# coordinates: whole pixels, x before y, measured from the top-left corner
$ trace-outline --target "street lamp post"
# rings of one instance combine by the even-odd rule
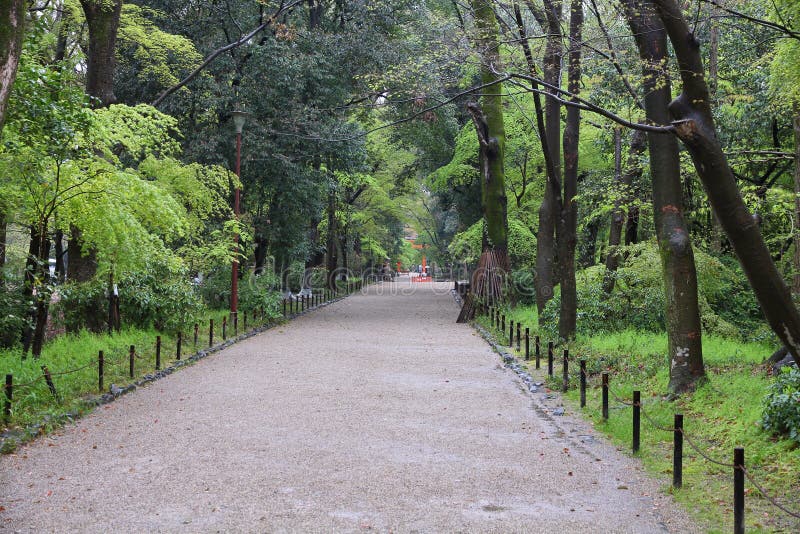
[[[238,273],[239,263],[238,259],[239,251],[239,235],[237,230],[234,236],[234,257],[232,267],[230,309],[231,319],[234,324],[234,328],[238,328]],[[236,130],[236,152],[235,173],[239,182],[241,175],[241,153],[242,133],[246,118],[246,113],[242,111],[233,111],[232,114],[234,123]],[[240,215],[240,187],[238,182],[234,194],[234,213],[237,223]]]

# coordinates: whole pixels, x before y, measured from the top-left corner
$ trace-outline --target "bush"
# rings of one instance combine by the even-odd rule
[[[265,272],[259,275],[255,275],[251,273],[249,277],[240,281],[239,286],[239,307],[240,313],[263,308],[268,318],[275,318],[281,315],[281,305],[282,295],[280,291],[280,283],[276,275],[271,272]]]
[[[202,303],[185,270],[175,270],[164,264],[150,264],[144,271],[122,275],[117,283],[120,297],[120,313],[123,326],[134,326],[146,329],[152,327],[162,331],[176,331],[180,328],[193,323],[196,317],[202,310]],[[91,282],[76,284],[67,284],[60,289],[62,299],[60,306],[64,313],[65,326],[69,332],[76,332],[82,329],[98,332],[107,328],[108,292],[107,283],[96,280]]]
[[[800,371],[795,367],[784,367],[774,384],[770,385],[768,393],[764,399],[762,417],[762,425],[764,429],[775,434],[786,435],[792,440],[800,443]]]
[[[23,332],[29,322],[26,316],[32,304],[31,300],[24,297],[20,284],[14,284],[7,279],[5,286],[0,283],[0,347],[5,348],[10,348],[19,343],[22,337]]]
[[[601,264],[577,273],[578,319],[579,333],[591,333],[599,331],[621,331],[629,328],[653,332],[665,330],[665,303],[661,259],[654,241],[624,247],[627,257],[615,274],[616,282],[612,295],[606,295],[601,288],[606,268]],[[704,331],[722,336],[761,342],[769,334],[754,296],[738,264],[720,260],[701,251],[694,251],[698,277],[701,318]],[[560,310],[560,299],[558,292],[546,307],[542,317],[544,323],[550,325],[557,324]]]

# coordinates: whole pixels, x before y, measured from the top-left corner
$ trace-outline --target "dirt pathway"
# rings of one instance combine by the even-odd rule
[[[411,284],[404,281],[380,285],[245,341],[121,399],[55,434],[0,459],[0,531],[27,532],[216,532],[378,531],[385,532],[688,532],[694,527],[629,460],[595,438],[591,429],[567,416],[550,418],[470,326],[454,324],[457,311],[446,284]]]

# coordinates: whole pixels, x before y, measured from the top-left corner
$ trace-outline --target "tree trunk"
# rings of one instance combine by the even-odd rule
[[[327,272],[327,285],[330,290],[336,291],[336,279],[338,263],[338,258],[336,242],[337,231],[338,233],[336,214],[336,192],[333,186],[330,192],[329,191],[327,214],[328,219],[327,238],[326,268]]]
[[[23,358],[30,351],[34,358],[38,359],[43,345],[48,313],[50,294],[48,290],[49,270],[49,265],[48,261],[50,248],[50,242],[46,235],[47,225],[42,223],[31,228],[31,238],[28,257],[26,261],[24,294],[28,296],[33,296],[34,306],[31,311],[30,324],[23,334]]]
[[[74,225],[71,229],[71,234],[68,243],[68,258],[67,271],[69,279],[76,282],[89,282],[94,276],[97,269],[97,264],[96,255],[93,249],[87,250],[85,256],[81,248],[81,232]]]
[[[661,255],[664,280],[670,373],[669,389],[673,394],[691,390],[705,374],[702,356],[701,327],[697,293],[697,279],[692,247],[686,222],[683,215],[679,149],[677,141],[673,136],[648,132],[655,229]],[[667,35],[663,25],[659,20],[650,0],[624,0],[628,20],[643,61],[643,83],[646,118],[650,123],[663,124],[668,123],[668,108],[671,91],[667,63]]]
[[[497,81],[495,70],[501,68],[499,41],[499,28],[490,0],[472,0],[471,4],[475,18],[476,44],[481,57],[481,82],[487,86],[481,99],[481,105],[471,103],[466,105],[475,126],[479,144],[479,157],[481,172],[482,205],[484,220],[483,251],[472,281],[473,293],[465,300],[457,322],[471,321],[475,312],[475,303],[472,294],[487,304],[498,302],[502,297],[502,286],[510,267],[507,252],[508,240],[507,203],[504,168],[505,134],[502,99],[502,84]]]
[[[54,243],[55,265],[55,275],[57,282],[62,283],[65,281],[66,271],[64,259],[65,254],[64,245],[64,240],[63,231],[59,229],[55,233]]]
[[[611,219],[609,234],[609,247],[605,263],[605,270],[602,288],[605,295],[610,295],[614,288],[616,279],[616,273],[621,255],[620,247],[625,216],[624,212],[621,206],[622,202],[621,196],[622,192],[622,131],[621,127],[615,127],[614,132],[614,178],[616,193]]]
[[[6,114],[7,104],[13,86],[21,53],[27,1],[19,0],[0,0],[0,133],[2,130]]]
[[[600,221],[597,219],[593,219],[585,225],[583,240],[584,244],[578,262],[580,270],[596,265],[596,246],[600,225]]]
[[[4,211],[0,210],[0,286],[4,279],[4,269],[6,261],[7,223],[6,215]]]
[[[559,336],[566,341],[575,338],[577,316],[577,293],[575,273],[575,252],[577,241],[577,203],[574,199],[577,194],[580,128],[580,109],[576,106],[568,106],[566,113],[566,119],[563,139],[564,167],[563,194],[559,222],[558,243],[561,291],[561,306],[559,320]],[[570,20],[568,64],[568,88],[575,102],[580,91],[581,69],[582,33],[584,14],[581,0],[572,0],[570,7]]]
[[[561,174],[561,104],[554,98],[547,97],[545,105],[546,135],[553,170],[548,173],[544,197],[539,209],[539,230],[537,234],[537,256],[536,260],[537,286],[537,307],[540,317],[548,301],[553,297],[556,274],[556,228],[561,208],[560,180]],[[561,65],[563,53],[561,26],[561,13],[562,5],[560,0],[544,0],[544,4],[548,35],[544,58],[544,81],[556,87],[561,85]]]
[[[748,278],[770,326],[791,353],[796,362],[800,363],[800,314],[792,301],[790,292],[771,257],[756,221],[745,206],[731,169],[719,143],[709,101],[710,97],[706,81],[699,47],[678,5],[673,0],[654,0],[676,55],[683,84],[682,92],[670,105],[670,111],[675,120],[676,134],[685,145],[708,194],[709,200]]]
[[[116,102],[113,90],[115,70],[115,46],[119,25],[122,4],[122,0],[80,0],[86,19],[89,36],[86,73],[86,93],[96,99],[94,107],[105,107]]]
[[[795,106],[793,119],[795,151],[794,172],[795,213],[795,224],[800,226],[800,106]],[[793,291],[796,295],[800,295],[800,228],[795,230],[794,244],[793,283]]]

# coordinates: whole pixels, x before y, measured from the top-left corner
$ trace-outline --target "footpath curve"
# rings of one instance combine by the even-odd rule
[[[21,532],[212,532],[377,531],[614,532],[692,532],[698,529],[632,461],[598,438],[587,424],[568,416],[550,417],[547,406],[525,391],[516,375],[502,366],[499,356],[468,326],[456,324],[450,284],[410,284],[403,279],[370,287],[358,294],[253,337],[107,405],[57,433],[20,448],[16,454],[0,457],[0,531]]]

